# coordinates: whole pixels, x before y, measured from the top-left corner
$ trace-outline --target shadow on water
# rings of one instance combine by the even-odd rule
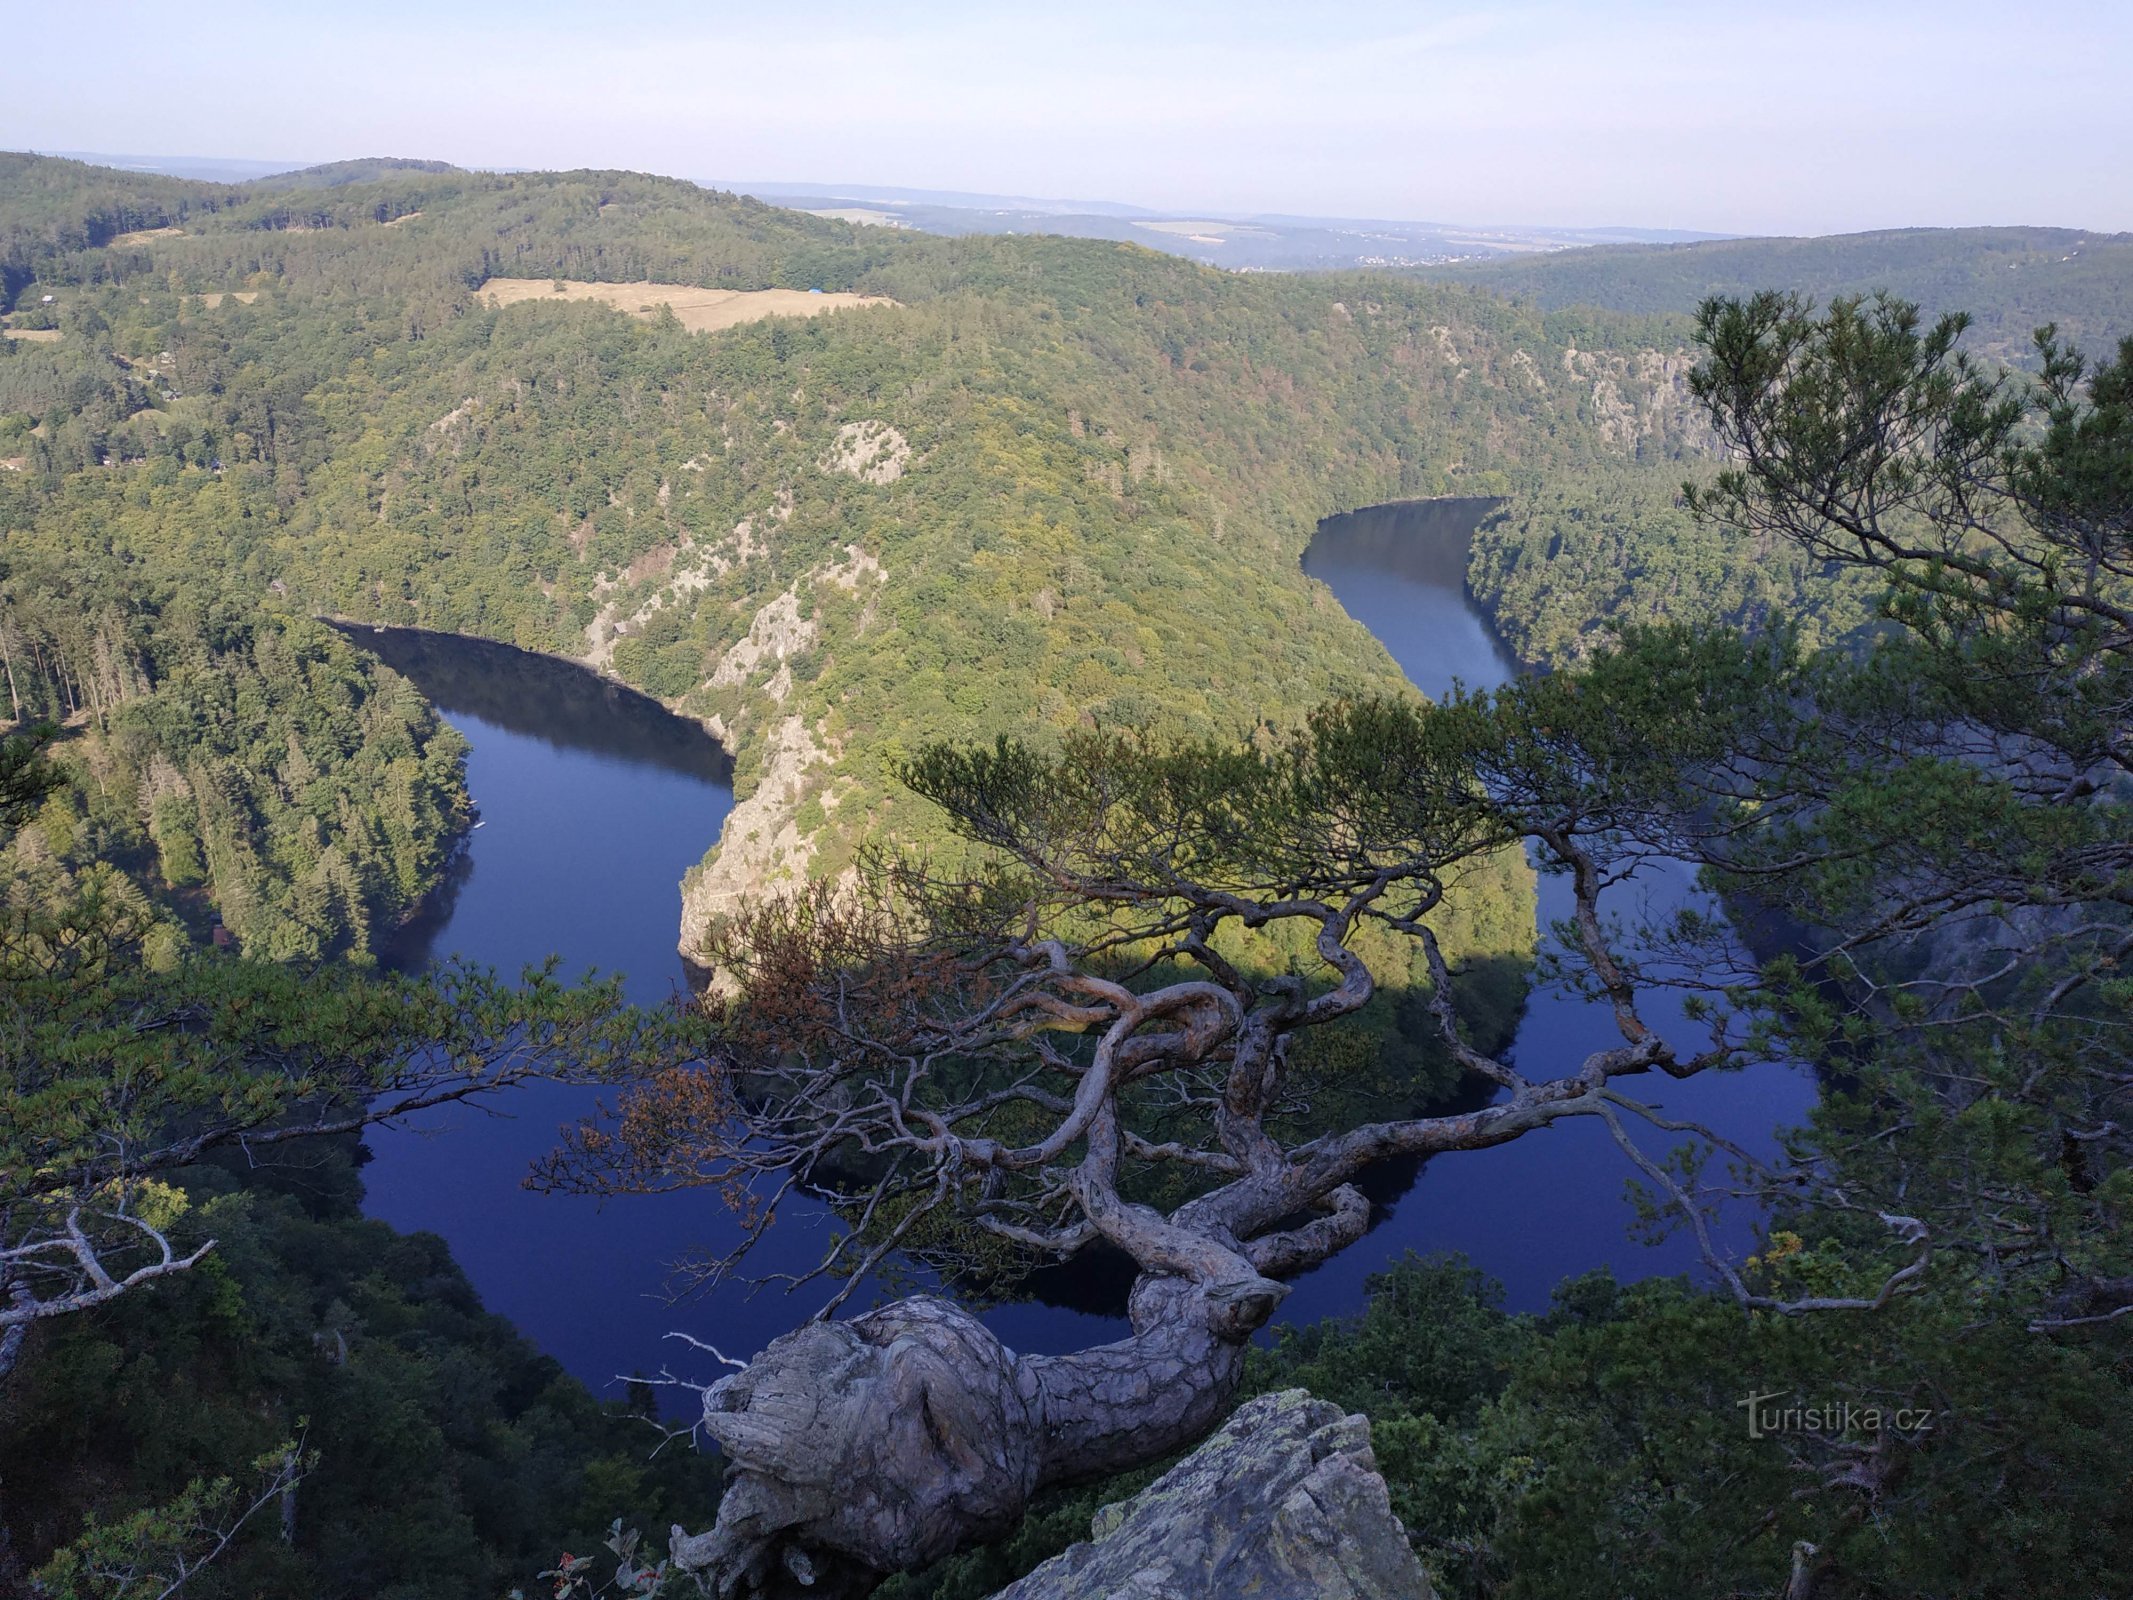
[[[688,974],[676,949],[681,878],[717,838],[732,801],[727,755],[701,726],[568,662],[451,635],[352,625],[343,632],[412,680],[468,740],[467,783],[481,816],[440,889],[383,953],[388,966],[413,971],[455,955],[511,976],[554,955],[564,975],[625,973],[629,999],[655,1005],[686,992]],[[660,1294],[675,1261],[734,1242],[735,1220],[715,1193],[595,1199],[530,1193],[522,1184],[532,1162],[554,1146],[558,1127],[590,1115],[599,1095],[584,1086],[538,1083],[516,1089],[490,1109],[442,1108],[369,1135],[365,1211],[397,1227],[442,1234],[483,1300],[598,1393],[613,1394],[616,1375],[673,1366],[701,1379],[705,1365],[664,1338],[682,1328],[735,1354],[751,1354],[810,1315],[831,1291],[821,1286],[791,1294],[731,1284],[671,1307]],[[1118,1322],[1035,1306],[1004,1306],[987,1319],[1017,1349],[1065,1349],[1118,1336]],[[802,1273],[813,1266],[830,1239],[825,1208],[804,1199],[784,1208],[754,1265],[764,1273]]]
[[[1374,1227],[1367,1240],[1297,1281],[1281,1320],[1306,1321],[1356,1308],[1367,1276],[1403,1251],[1459,1250],[1503,1285],[1512,1310],[1542,1309],[1562,1279],[1604,1266],[1625,1279],[1704,1270],[1690,1241],[1680,1235],[1654,1244],[1631,1238],[1637,1215],[1624,1190],[1635,1170],[1597,1121],[1578,1118],[1499,1147],[1388,1168],[1371,1188]],[[1473,690],[1500,687],[1521,672],[1466,589],[1472,536],[1500,501],[1462,499],[1392,503],[1326,519],[1304,556],[1304,568],[1376,635],[1419,690],[1440,699],[1458,682]],[[1716,1073],[1642,1089],[1670,1117],[1701,1121],[1761,1156],[1775,1154],[1777,1129],[1803,1121],[1817,1095],[1813,1074],[1791,1063],[1764,1063],[1741,1072]],[[1620,1042],[1607,1008],[1555,985],[1531,993],[1507,1055],[1517,1070],[1536,1080],[1568,1075],[1592,1049]],[[1687,863],[1660,861],[1607,892],[1602,913],[1628,927],[1665,921],[1687,906],[1723,921],[1723,908],[1699,888]],[[1646,1019],[1687,1054],[1705,1037],[1673,991],[1658,990],[1650,997]],[[1573,909],[1567,880],[1544,873],[1538,885],[1537,926],[1545,943]],[[1713,1229],[1722,1246],[1742,1249],[1755,1240],[1756,1215],[1737,1206],[1721,1214]],[[1647,1127],[1636,1134],[1640,1149],[1662,1154],[1674,1138]],[[1448,1111],[1484,1104],[1495,1097],[1491,1086],[1474,1085]],[[1736,944],[1731,955],[1744,976],[1753,958]]]
[[[585,751],[730,787],[732,774],[731,756],[700,724],[673,714],[654,699],[568,661],[491,641],[421,630],[335,622],[337,628],[353,642],[414,682],[441,712],[462,714],[503,730],[540,739],[554,748]]]
[[[1325,583],[1351,615],[1378,638],[1415,686],[1434,700],[1445,697],[1456,680],[1470,689],[1491,689],[1517,676],[1520,667],[1467,594],[1466,575],[1473,534],[1501,502],[1487,497],[1390,503],[1331,517],[1322,522],[1302,558],[1305,572]]]
[[[1315,574],[1328,564],[1366,567],[1378,575],[1407,579],[1438,589],[1464,593],[1473,535],[1503,501],[1496,497],[1449,497],[1389,502],[1331,516],[1320,522],[1302,560],[1305,570]]]

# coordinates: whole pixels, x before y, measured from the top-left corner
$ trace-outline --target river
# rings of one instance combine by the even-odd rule
[[[729,762],[699,726],[569,663],[490,644],[404,630],[349,629],[351,637],[412,678],[470,742],[468,782],[482,817],[449,882],[386,957],[407,968],[453,953],[511,973],[556,954],[566,974],[622,972],[631,999],[654,1004],[680,991],[686,976],[673,947],[682,874],[713,841],[732,801]],[[530,1194],[520,1180],[560,1126],[592,1108],[591,1091],[544,1085],[515,1094],[499,1114],[452,1108],[370,1136],[366,1210],[396,1227],[441,1233],[486,1303],[601,1393],[619,1376],[663,1366],[702,1377],[704,1364],[662,1337],[681,1329],[744,1357],[812,1312],[826,1291],[723,1288],[676,1307],[659,1296],[671,1261],[730,1235],[731,1223],[714,1195],[594,1200]],[[1541,1309],[1561,1278],[1604,1265],[1625,1278],[1696,1269],[1688,1242],[1631,1243],[1626,1160],[1599,1127],[1573,1122],[1494,1150],[1452,1156],[1380,1176],[1374,1228],[1363,1242],[1298,1281],[1278,1320],[1302,1322],[1359,1308],[1366,1277],[1406,1250],[1460,1250],[1503,1285],[1513,1309]],[[1465,591],[1467,542],[1488,501],[1436,501],[1373,508],[1324,522],[1304,561],[1427,694],[1500,685],[1518,671]],[[1769,1067],[1665,1085],[1665,1107],[1768,1151],[1776,1127],[1802,1119],[1816,1091],[1807,1071]],[[985,1320],[1016,1349],[1061,1351],[1121,1335],[1122,1275],[1097,1269],[1050,1276],[1041,1301],[994,1309]],[[1540,989],[1528,1001],[1510,1055],[1529,1077],[1556,1076],[1611,1037],[1605,1012],[1571,995]],[[789,1272],[813,1261],[829,1223],[819,1207],[796,1206],[772,1230],[757,1269]],[[1613,892],[1620,914],[1664,910],[1698,894],[1685,868]],[[1539,914],[1543,929],[1568,910],[1561,880],[1542,878]],[[1686,1045],[1695,1037],[1675,1008],[1651,1020]],[[1724,1231],[1743,1243],[1753,1219],[1734,1215]]]
[[[1635,1213],[1624,1188],[1634,1169],[1597,1121],[1574,1119],[1494,1149],[1443,1156],[1426,1164],[1412,1187],[1389,1203],[1368,1239],[1301,1281],[1291,1298],[1337,1310],[1360,1303],[1362,1279],[1401,1249],[1462,1251],[1501,1284],[1512,1309],[1539,1310],[1564,1277],[1605,1266],[1624,1279],[1702,1270],[1693,1241],[1683,1234],[1653,1245],[1630,1238]],[[1521,670],[1467,592],[1465,577],[1471,535],[1494,502],[1470,499],[1417,502],[1369,508],[1322,522],[1303,563],[1384,645],[1414,685],[1433,698],[1445,695],[1456,679],[1471,689],[1498,688]],[[1775,1130],[1803,1121],[1818,1094],[1812,1071],[1792,1064],[1764,1063],[1747,1071],[1628,1083],[1627,1092],[1661,1105],[1673,1119],[1700,1121],[1761,1156],[1776,1154]],[[1559,988],[1535,987],[1521,1017],[1508,1059],[1522,1074],[1537,1080],[1573,1073],[1589,1051],[1621,1042],[1606,1008]],[[1685,864],[1670,861],[1602,894],[1602,911],[1629,924],[1665,918],[1684,905],[1723,915]],[[1645,1007],[1646,1020],[1687,1055],[1706,1034],[1683,1016],[1678,996],[1660,992]],[[1563,877],[1540,877],[1536,921],[1543,932],[1572,913],[1571,887]],[[1717,1219],[1716,1237],[1738,1250],[1753,1238],[1754,1217],[1739,1209]],[[1672,1141],[1646,1128],[1638,1143],[1656,1154]],[[1750,956],[1737,946],[1732,954],[1745,972]]]

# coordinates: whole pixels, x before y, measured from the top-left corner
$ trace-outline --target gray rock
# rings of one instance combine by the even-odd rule
[[[1141,1494],[1097,1513],[1089,1542],[1072,1547],[994,1597],[1005,1600],[1430,1600],[1431,1587],[1393,1512],[1371,1450],[1368,1422],[1297,1389],[1248,1401],[1204,1445]]]

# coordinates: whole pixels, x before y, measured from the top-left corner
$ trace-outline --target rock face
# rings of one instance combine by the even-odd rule
[[[1431,1587],[1394,1514],[1373,1457],[1367,1421],[1296,1389],[1250,1400],[1200,1448],[1141,1494],[1097,1513],[1089,1542],[1072,1547],[995,1596],[994,1600],[1305,1600],[1430,1600]]]
[[[717,852],[708,865],[692,869],[683,882],[679,949],[686,958],[701,959],[704,937],[716,917],[734,911],[751,894],[782,884],[801,884],[813,851],[813,840],[801,834],[794,816],[811,769],[829,758],[801,717],[787,716],[770,730],[763,766],[755,790],[728,813]]]
[[[691,964],[702,960],[704,935],[714,922],[761,892],[803,884],[818,841],[800,829],[797,812],[806,796],[821,786],[820,766],[833,765],[842,752],[838,741],[799,715],[784,715],[766,728],[755,788],[729,812],[716,852],[684,877],[679,950]],[[862,634],[872,622],[878,590],[889,578],[880,561],[855,544],[847,544],[845,561],[817,566],[757,610],[748,633],[727,649],[703,688],[744,690],[763,713],[783,705],[795,687],[790,658],[814,646],[823,635],[818,599],[828,587],[868,597],[855,625]],[[735,735],[716,716],[705,724],[732,751]],[[735,530],[741,560],[750,553],[751,526],[745,520]],[[818,795],[825,812],[839,797],[835,791]]]

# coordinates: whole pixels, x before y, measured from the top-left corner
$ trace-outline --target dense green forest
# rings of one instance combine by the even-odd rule
[[[2133,236],[2064,228],[2000,227],[1893,230],[1809,238],[1746,238],[1663,245],[1607,245],[1506,259],[1409,269],[1432,280],[1484,287],[1551,310],[1584,305],[1644,315],[1689,314],[1710,294],[1744,295],[1774,285],[1822,299],[1887,290],[1936,313],[1964,311],[1974,319],[1976,349],[1998,360],[2029,362],[2030,334],[2050,322],[2081,347],[2102,350],[2133,330]]]
[[[1692,517],[1681,504],[1680,485],[1658,472],[1602,470],[1548,483],[1520,494],[1476,531],[1467,580],[1507,645],[1526,663],[1560,666],[1581,661],[1624,626],[1711,621],[1752,630],[1789,623],[1813,644],[1835,643],[1871,616],[1877,593],[1873,583],[1771,540],[1736,541]]]
[[[410,687],[317,622],[237,604],[196,583],[158,595],[83,595],[31,568],[10,569],[0,639],[23,714],[73,724],[58,760],[73,782],[47,798],[34,823],[10,841],[11,903],[55,903],[81,873],[105,862],[126,869],[164,914],[154,959],[165,961],[221,923],[252,953],[271,960],[312,960],[346,952],[367,959],[373,938],[402,922],[437,882],[469,810],[462,780],[463,742]]]
[[[2133,237],[2048,228],[1902,229],[1825,237],[1720,240],[1671,245],[1608,245],[1490,261],[1409,269],[1418,277],[1481,288],[1550,314],[1594,306],[1651,319],[1649,337],[1662,347],[1705,298],[1780,287],[1817,301],[1886,291],[1936,314],[1961,312],[1971,319],[1963,348],[1990,362],[2035,366],[2034,331],[2049,323],[2077,347],[2105,351],[2133,329]],[[1618,622],[1713,621],[1755,627],[1779,618],[1800,624],[1810,641],[1829,642],[1865,621],[1876,597],[1860,580],[1769,541],[1738,543],[1687,516],[1678,502],[1682,473],[1636,463],[1609,464],[1519,485],[1509,504],[1477,537],[1469,583],[1512,648],[1529,663],[1557,665],[1582,659]],[[1566,370],[1604,382],[1605,370],[1584,353],[1566,355]]]
[[[436,1235],[403,1235],[360,1216],[359,1172],[352,1143],[313,1145],[303,1159],[249,1172],[227,1162],[197,1167],[172,1195],[184,1239],[218,1241],[201,1268],[156,1293],[121,1301],[103,1316],[65,1319],[8,1387],[0,1434],[0,1475],[14,1555],[36,1562],[79,1535],[85,1505],[111,1524],[170,1501],[187,1482],[232,1473],[291,1438],[316,1456],[316,1468],[259,1519],[268,1525],[186,1586],[192,1596],[292,1594],[346,1597],[496,1595],[525,1586],[562,1551],[595,1549],[620,1507],[657,1519],[703,1520],[716,1499],[716,1462],[689,1450],[659,1451],[651,1390],[603,1404],[480,1303]],[[114,1592],[78,1575],[83,1596]]]
[[[224,1085],[181,1053],[241,1033],[267,996],[300,1036],[311,1005],[374,1007],[416,1029],[421,987],[375,987],[355,969],[436,881],[467,818],[460,741],[405,683],[321,617],[450,629],[583,659],[709,723],[730,743],[743,803],[717,856],[691,881],[692,938],[742,895],[857,861],[869,841],[948,850],[946,826],[896,775],[936,743],[1097,730],[1275,746],[1313,708],[1341,696],[1405,693],[1386,655],[1297,561],[1318,517],[1399,494],[1494,494],[1506,501],[1475,542],[1471,582],[1528,661],[1569,667],[1606,656],[1614,623],[1792,624],[1806,648],[1854,639],[1880,579],[1799,544],[1728,530],[1677,493],[1715,439],[1691,395],[1682,285],[1716,270],[1696,250],[1585,252],[1446,283],[1221,274],[1105,242],[864,230],[621,172],[490,176],[419,162],[360,161],[245,187],[0,155],[0,661],[13,725],[1,766],[9,1064],[34,1112],[1,1125],[12,1182],[91,1144],[135,1082],[44,1081],[107,1043],[130,1067],[155,1056],[160,1029],[183,1070],[138,1127],[293,1116],[327,1091],[285,1072],[280,1032]],[[1767,1591],[1797,1540],[1840,1541],[1852,1593],[2104,1593],[2133,1537],[2106,1442],[2124,1418],[2125,1366],[2107,1336],[2041,1345],[1984,1300],[2037,1307],[1979,1269],[1938,1280],[1902,1320],[1744,1322],[1733,1303],[1679,1286],[1574,1282],[1546,1317],[1507,1317],[1471,1272],[1406,1266],[1378,1284],[1366,1315],[1290,1336],[1256,1358],[1253,1383],[1303,1384],[1370,1413],[1380,1459],[1447,1592],[1478,1596]],[[200,1593],[492,1593],[606,1528],[703,1523],[711,1500],[703,1462],[678,1451],[646,1466],[641,1399],[605,1409],[484,1315],[436,1240],[399,1238],[357,1214],[357,1167],[337,1142],[291,1167],[199,1158],[140,1191],[172,1249],[214,1234],[205,1268],[31,1334],[0,1399],[1,1582],[106,1522],[167,1503],[189,1474],[225,1474],[300,1439],[317,1468],[198,1583]],[[1948,1419],[1947,1446],[1910,1456],[1894,1526],[1852,1519],[1846,1484],[1748,1449],[1738,1397],[1779,1370],[1788,1383],[1924,1396]],[[1921,1167],[1994,1256],[2000,1195],[1963,1187],[1982,1151],[1992,1180],[2029,1184],[2090,1268],[2123,1267],[2080,1126],[2041,1158],[2032,1128],[1937,1116],[1921,1090],[1898,1131],[1945,1141]],[[1400,991],[1354,1025],[1297,1049],[1296,1079],[1330,1123],[1403,1113],[1448,1085],[1452,1058],[1412,1046],[1427,1024],[1421,956],[1370,929],[1354,940]],[[1973,343],[1992,357],[2043,302],[1985,288],[2041,265],[2042,235],[1972,240],[1954,278],[1947,239],[1790,258],[1735,241],[1728,270],[1814,292],[1882,284],[1984,313]],[[1499,848],[1438,917],[1446,949],[1485,1002],[1456,1020],[1495,1049],[1515,1006],[1533,937],[1523,858]],[[859,292],[894,303],[693,333],[655,303],[493,305],[491,278]],[[1838,1244],[1878,1233],[1845,1206],[1801,1212],[1751,1274],[1772,1297],[1857,1286]],[[1084,1528],[1094,1494],[1060,1499],[1006,1546],[963,1559],[927,1581],[944,1597],[985,1592]],[[2067,327],[2122,326],[2121,241],[2056,264]],[[1811,990],[1786,991],[1786,1026],[1835,1032]],[[480,997],[492,1034],[516,1041],[534,1018]],[[1893,1097],[1858,1112],[1870,1167]],[[204,950],[219,919],[240,959]]]
[[[1317,516],[1387,494],[1494,489],[1604,465],[1672,461],[1689,442],[1676,351],[1651,348],[1641,324],[1578,312],[1542,318],[1473,293],[1374,279],[1236,278],[1108,243],[891,237],[654,179],[607,173],[497,177],[393,168],[377,181],[248,192],[158,181],[131,187],[69,163],[10,157],[6,193],[23,214],[13,251],[40,275],[16,284],[12,332],[60,335],[0,343],[0,430],[11,563],[125,572],[154,588],[209,582],[274,614],[321,613],[463,631],[587,658],[719,728],[735,750],[744,799],[769,770],[777,777],[709,898],[813,859],[819,872],[879,830],[925,826],[886,771],[925,738],[1099,722],[1216,731],[1289,716],[1335,692],[1399,682],[1384,654],[1294,563]],[[591,305],[486,307],[473,290],[493,275],[866,290],[898,305],[703,334]]]

